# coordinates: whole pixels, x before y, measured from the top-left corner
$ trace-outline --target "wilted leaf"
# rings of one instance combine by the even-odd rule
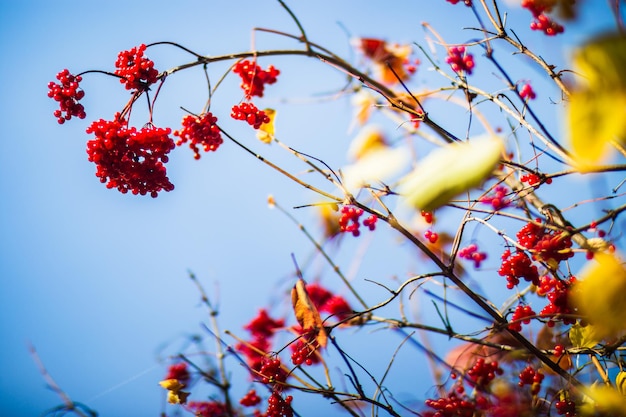
[[[626,329],[626,308],[624,308],[624,294],[626,294],[626,270],[620,259],[613,254],[605,253],[596,253],[593,259],[589,261],[579,275],[579,279],[571,291],[571,303],[585,319],[589,323],[593,325],[597,338],[602,339],[617,337]]]
[[[185,404],[187,399],[190,393],[181,390],[186,386],[177,379],[168,379],[158,382],[164,389],[168,390],[168,395],[167,399],[169,403],[174,404]]]
[[[626,396],[626,371],[621,371],[616,375],[615,384],[615,385],[618,391],[622,396]]]
[[[570,328],[569,335],[570,340],[573,346],[579,348],[592,348],[598,344],[600,340],[597,336],[595,326],[591,325],[584,326],[584,327],[577,323]]]
[[[317,333],[315,339],[321,348],[327,346],[327,335],[322,322],[319,312],[309,297],[304,280],[299,279],[296,283],[292,290],[292,303],[296,319],[304,331],[313,331]]]
[[[263,110],[270,120],[269,122],[261,124],[256,134],[258,139],[264,143],[268,144],[271,143],[274,138],[275,132],[275,124],[276,110],[269,108]]]
[[[502,139],[496,136],[486,136],[473,139],[467,142],[449,144],[432,152],[418,164],[417,168],[403,178],[398,191],[403,198],[404,202],[420,210],[431,211],[445,204],[458,195],[482,184],[493,172],[497,165],[504,150],[504,145]]]
[[[612,143],[626,144],[626,83],[623,72],[626,67],[626,37],[622,35],[610,35],[594,39],[577,50],[573,57],[573,70],[581,75],[581,79],[572,92],[568,109],[568,126],[574,157],[581,171],[589,170],[603,161],[612,147]]]

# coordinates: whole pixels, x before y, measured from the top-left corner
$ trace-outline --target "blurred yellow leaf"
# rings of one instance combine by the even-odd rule
[[[269,108],[263,110],[270,120],[269,122],[261,124],[256,134],[258,139],[264,143],[270,144],[274,138],[275,134],[275,124],[276,110]]]
[[[573,70],[581,76],[571,95],[568,110],[568,124],[573,154],[579,170],[584,171],[599,165],[614,145],[622,147],[626,144],[626,83],[623,72],[626,67],[626,37],[622,35],[607,35],[594,39],[577,50],[573,57]]]
[[[592,348],[599,343],[599,339],[596,334],[595,326],[591,325],[584,326],[584,327],[577,323],[570,328],[569,335],[570,340],[573,346],[579,348]]]
[[[186,386],[177,379],[168,379],[158,382],[164,389],[168,390],[168,395],[167,399],[169,403],[174,404],[185,404],[187,399],[190,393],[181,390]]]
[[[432,211],[445,204],[458,195],[480,185],[491,175],[498,164],[505,148],[502,139],[497,136],[484,136],[464,142],[449,144],[430,153],[424,160],[420,161],[415,169],[400,181],[399,193],[405,202],[419,210]]]
[[[295,315],[297,320],[304,331],[313,331],[317,333],[315,338],[321,348],[327,346],[327,335],[322,322],[319,312],[309,297],[304,280],[299,279],[292,290],[292,303]]]
[[[621,371],[616,375],[615,384],[617,389],[622,396],[626,396],[626,371]]]
[[[626,328],[626,310],[624,300],[624,294],[626,294],[626,270],[620,259],[614,254],[601,252],[595,254],[593,259],[589,261],[579,275],[579,279],[572,289],[570,303],[594,328],[598,339],[610,339],[619,336]]]
[[[608,416],[617,417],[626,417],[626,398],[619,392],[615,389],[611,387],[603,385],[592,385],[594,386],[588,387],[589,395],[578,411],[584,416],[596,416],[598,411]]]
[[[352,141],[348,150],[348,156],[353,160],[359,160],[369,153],[375,152],[388,147],[386,138],[382,129],[374,125],[369,125],[362,128],[357,135]]]

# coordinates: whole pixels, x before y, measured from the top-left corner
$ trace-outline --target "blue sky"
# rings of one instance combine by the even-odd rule
[[[56,106],[46,97],[47,85],[63,67],[75,72],[91,69],[111,70],[118,52],[142,43],[174,41],[208,56],[250,49],[251,27],[263,27],[297,33],[297,28],[276,1],[186,1],[161,3],[116,0],[81,3],[64,1],[0,2],[0,77],[3,81],[0,108],[4,128],[0,158],[0,280],[0,322],[3,338],[0,384],[0,415],[34,416],[62,402],[46,386],[27,349],[32,342],[52,376],[74,400],[87,403],[103,415],[155,416],[162,410],[164,396],[157,384],[166,369],[156,361],[160,346],[169,355],[191,334],[204,334],[200,325],[208,319],[186,271],[193,270],[214,299],[219,299],[221,327],[236,331],[255,314],[258,306],[279,302],[291,284],[291,253],[304,260],[312,251],[304,236],[283,216],[267,209],[266,196],[273,193],[285,208],[315,202],[308,193],[229,144],[196,162],[187,148],[175,150],[168,172],[177,189],[153,199],[123,195],[101,186],[85,153],[86,128],[92,119],[108,118],[126,102],[127,93],[115,79],[95,74],[85,76],[87,119],[59,126],[52,114]],[[348,132],[352,110],[347,100],[308,100],[334,92],[345,83],[341,74],[319,63],[297,58],[278,58],[270,62],[282,70],[280,82],[268,88],[268,96],[258,104],[279,109],[279,132],[294,147],[341,165],[351,136]],[[432,7],[434,0],[400,1],[388,9],[380,2],[326,1],[291,3],[311,39],[341,55],[350,55],[349,35],[379,37],[401,42],[423,41],[422,21],[428,21],[451,41],[464,41],[473,36],[459,30],[469,15],[464,7],[445,4]],[[168,78],[155,111],[155,125],[177,127],[184,113],[179,106],[199,111],[206,99],[202,73],[198,70]],[[161,45],[147,52],[161,70],[193,59],[177,50]],[[216,94],[214,112],[226,121],[233,102],[239,100],[235,81]],[[534,33],[527,39],[542,52],[563,60],[567,46]],[[298,46],[270,34],[256,34],[257,49]],[[374,259],[366,260],[360,268],[369,276],[391,273]],[[339,255],[348,271],[361,243],[353,241]],[[304,168],[274,147],[267,153],[296,171]],[[398,373],[402,383],[416,384],[417,366]],[[519,69],[518,77],[537,78],[537,87],[548,85],[536,71]],[[232,132],[253,141],[251,133],[231,120]],[[571,45],[590,27],[582,27],[564,39]],[[315,225],[311,211],[296,211],[302,222]],[[606,23],[606,15],[599,12],[595,27]],[[390,250],[377,245],[377,253],[385,258]],[[217,66],[212,75],[217,78],[225,66]],[[527,13],[511,19],[529,20]],[[430,388],[423,384],[417,397]],[[555,113],[545,99],[546,111]]]

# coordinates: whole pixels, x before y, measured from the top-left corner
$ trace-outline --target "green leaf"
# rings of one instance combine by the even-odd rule
[[[577,323],[571,327],[569,333],[569,337],[571,342],[574,347],[581,348],[592,348],[598,344],[599,340],[596,335],[596,330],[593,325],[588,325],[584,327]]]
[[[401,180],[398,191],[405,203],[419,210],[432,211],[445,204],[455,197],[482,184],[493,172],[499,162],[504,149],[504,144],[501,138],[497,136],[485,136],[472,139],[467,142],[453,143],[431,152],[424,160],[420,161],[415,169]]]

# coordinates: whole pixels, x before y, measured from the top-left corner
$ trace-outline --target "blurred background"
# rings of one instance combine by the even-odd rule
[[[152,2],[111,0],[87,2],[63,1],[0,2],[0,59],[2,142],[0,157],[0,321],[1,331],[0,416],[36,416],[63,402],[48,388],[28,348],[33,345],[50,374],[72,399],[86,404],[102,415],[154,416],[174,410],[165,404],[165,391],[157,385],[166,373],[167,357],[181,349],[194,334],[212,351],[214,342],[202,326],[209,318],[188,272],[193,271],[219,310],[219,326],[247,338],[242,326],[256,315],[258,308],[272,305],[275,316],[289,316],[288,292],[294,281],[291,253],[306,266],[305,279],[319,278],[356,305],[324,263],[310,262],[313,247],[290,219],[266,206],[269,193],[286,209],[314,203],[319,199],[226,141],[217,153],[204,154],[198,162],[185,146],[173,151],[167,172],[176,189],[157,198],[123,195],[100,184],[85,152],[86,128],[94,119],[108,119],[128,101],[128,93],[115,78],[89,73],[82,83],[87,120],[74,119],[60,127],[52,114],[57,105],[47,97],[47,85],[64,67],[75,73],[93,69],[113,71],[118,52],[143,43],[171,40],[206,56],[250,50],[252,38],[258,50],[301,47],[297,42],[270,33],[252,32],[257,27],[299,34],[294,22],[277,1],[206,1]],[[346,151],[356,131],[350,131],[353,109],[348,98],[336,94],[346,83],[345,75],[317,61],[300,57],[278,57],[259,60],[262,67],[272,64],[281,70],[278,83],[267,88],[265,97],[254,101],[260,107],[277,108],[277,134],[283,141],[336,167],[346,163]],[[476,25],[472,13],[466,6],[426,0],[375,2],[322,0],[289,4],[311,40],[358,64],[362,59],[349,44],[352,37],[374,37],[402,43],[419,42],[428,49],[422,22],[428,22],[450,43],[467,41],[479,35],[463,28]],[[379,234],[344,238],[346,245],[331,250],[341,267],[372,305],[388,295],[368,279],[393,285],[419,270],[421,261],[401,246],[387,244],[395,236],[382,228]],[[606,2],[587,1],[582,15],[594,18],[568,24],[564,35],[552,39],[529,29],[530,13],[514,8],[508,20],[528,46],[562,69],[570,48],[612,22]],[[198,113],[208,99],[204,74],[199,67],[172,75],[163,86],[154,111],[154,124],[177,129],[186,109]],[[210,108],[234,137],[298,174],[307,168],[279,147],[259,144],[250,128],[229,118],[231,106],[243,99],[237,77],[229,76],[215,94]],[[432,389],[432,378],[423,371],[428,362],[417,349],[402,349],[387,381],[402,402],[423,399]],[[374,336],[367,330],[348,330],[338,336],[347,350],[379,376],[386,369],[388,359],[404,337]],[[536,67],[513,66],[512,79],[530,79],[539,99],[534,104],[552,130],[560,132],[557,91]],[[159,71],[193,61],[192,55],[163,44],[146,51]],[[432,105],[432,118],[463,137],[467,117],[451,118],[445,106]],[[237,361],[228,362],[239,394],[251,387]],[[319,236],[315,209],[293,210],[298,219]],[[423,89],[435,78],[425,58],[414,80]],[[502,82],[491,71],[478,71],[474,81],[502,87]],[[138,127],[147,121],[144,102],[138,102],[131,120]],[[220,78],[231,62],[208,67],[213,82]],[[434,308],[416,304],[408,307],[416,315],[435,316]],[[392,138],[400,135],[393,123],[381,120]],[[318,400],[316,407],[330,416],[335,408]],[[496,51],[505,64],[512,56],[513,50]],[[309,396],[297,397],[304,416]],[[497,253],[486,269],[497,269]],[[440,346],[442,356],[449,347],[443,339]],[[204,398],[194,391],[194,400]]]

